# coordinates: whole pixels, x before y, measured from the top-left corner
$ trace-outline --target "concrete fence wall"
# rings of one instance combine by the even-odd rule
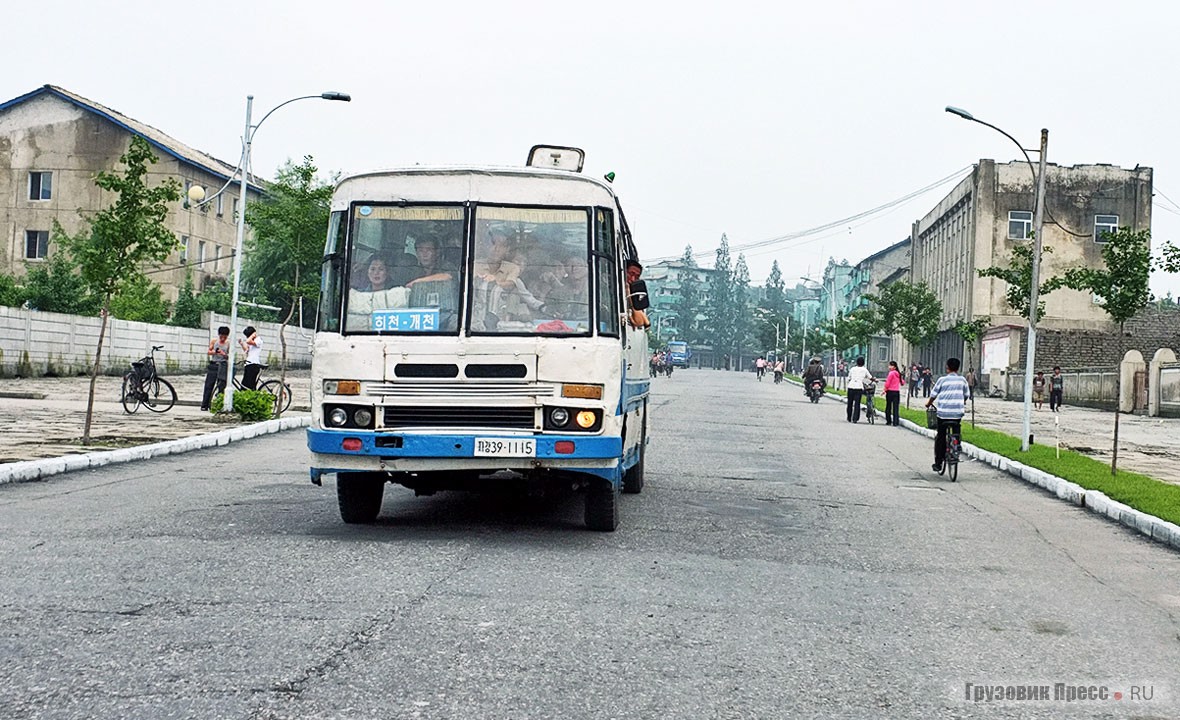
[[[0,307],[0,374],[7,376],[84,375],[90,372],[100,330],[100,318],[44,312],[19,308]],[[203,371],[207,361],[206,352],[209,341],[219,325],[229,325],[228,317],[206,312],[206,329],[196,329],[113,319],[109,321],[103,343],[102,362],[104,374],[121,375],[132,361],[147,355],[153,345],[163,345],[164,349],[155,355],[162,374]],[[310,347],[310,330],[288,327],[286,331],[288,367],[309,367],[311,362]],[[240,327],[253,323],[264,343],[264,362],[274,368],[280,364],[279,324],[239,320]]]
[[[1116,403],[1116,385],[1119,375],[1119,367],[1087,368],[1061,369],[1064,379],[1063,404],[1113,410]],[[1021,400],[1024,396],[1025,368],[1010,367],[1006,373],[1002,375],[1004,396],[1009,399]],[[1045,405],[1048,406],[1049,377],[1046,373]]]

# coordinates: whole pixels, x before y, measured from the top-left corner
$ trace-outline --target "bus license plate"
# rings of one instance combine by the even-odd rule
[[[536,441],[532,439],[508,438],[475,438],[474,451],[473,455],[477,457],[536,457]]]

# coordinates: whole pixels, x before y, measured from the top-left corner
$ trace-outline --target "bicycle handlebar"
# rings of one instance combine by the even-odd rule
[[[164,349],[165,346],[161,345],[159,346],[153,346],[152,348],[152,352],[154,352],[158,350]]]

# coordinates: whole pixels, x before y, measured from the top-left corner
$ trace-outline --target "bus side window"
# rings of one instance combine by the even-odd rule
[[[595,233],[594,254],[596,266],[597,304],[599,334],[615,336],[619,336],[619,286],[621,277],[617,262],[614,221],[614,216],[611,210],[598,207],[595,212]]]

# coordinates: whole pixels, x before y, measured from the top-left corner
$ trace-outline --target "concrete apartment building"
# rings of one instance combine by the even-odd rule
[[[644,270],[643,277],[648,287],[649,297],[651,305],[648,315],[660,344],[684,336],[684,331],[676,326],[677,307],[681,300],[681,291],[683,278],[690,273],[696,278],[698,297],[701,309],[705,307],[708,299],[710,279],[714,272],[713,268],[703,268],[687,265],[681,260],[667,260],[648,265]],[[698,322],[702,322],[706,319],[704,313],[698,313]]]
[[[836,296],[844,298],[841,312],[848,313],[871,303],[866,296],[879,293],[882,285],[897,279],[900,273],[908,274],[911,263],[911,241],[908,237],[863,259],[854,265],[845,287]],[[845,357],[865,356],[867,367],[876,374],[887,369],[889,359],[904,362],[903,358],[894,358],[894,341],[889,335],[874,335],[867,346],[857,347],[845,353]]]
[[[1028,164],[1024,162],[1001,164],[985,159],[912,228],[911,282],[926,282],[943,304],[936,341],[913,356],[916,360],[938,367],[947,356],[964,356],[964,344],[952,328],[960,321],[990,316],[990,328],[983,339],[981,371],[1002,370],[1016,364],[1024,338],[1025,321],[1005,301],[1006,283],[996,278],[978,278],[977,269],[1008,264],[1014,244],[1024,241],[1032,230],[1036,187]],[[1065,167],[1049,164],[1046,171],[1046,210],[1043,243],[1053,251],[1045,254],[1041,268],[1042,280],[1074,267],[1102,267],[1101,232],[1124,226],[1139,230],[1151,228],[1152,168],[1140,167],[1126,169],[1104,164]],[[1037,326],[1049,330],[1114,330],[1109,318],[1090,294],[1062,288],[1044,297],[1045,311]]]
[[[114,169],[135,134],[149,141],[160,161],[149,168],[149,183],[172,177],[180,182],[185,192],[191,185],[201,185],[210,197],[232,177],[236,167],[194,149],[152,127],[59,87],[49,84],[0,105],[0,271],[19,277],[56,252],[51,236],[54,219],[70,234],[83,227],[79,214],[90,215],[110,205],[115,196],[97,188],[92,180],[99,171]],[[165,271],[150,276],[162,287],[166,299],[173,302],[190,271],[196,290],[231,274],[240,188],[235,181],[218,197],[200,206],[190,206],[183,197],[169,213],[165,223],[178,239],[178,250],[164,263]],[[248,188],[250,202],[260,197],[254,182]]]

